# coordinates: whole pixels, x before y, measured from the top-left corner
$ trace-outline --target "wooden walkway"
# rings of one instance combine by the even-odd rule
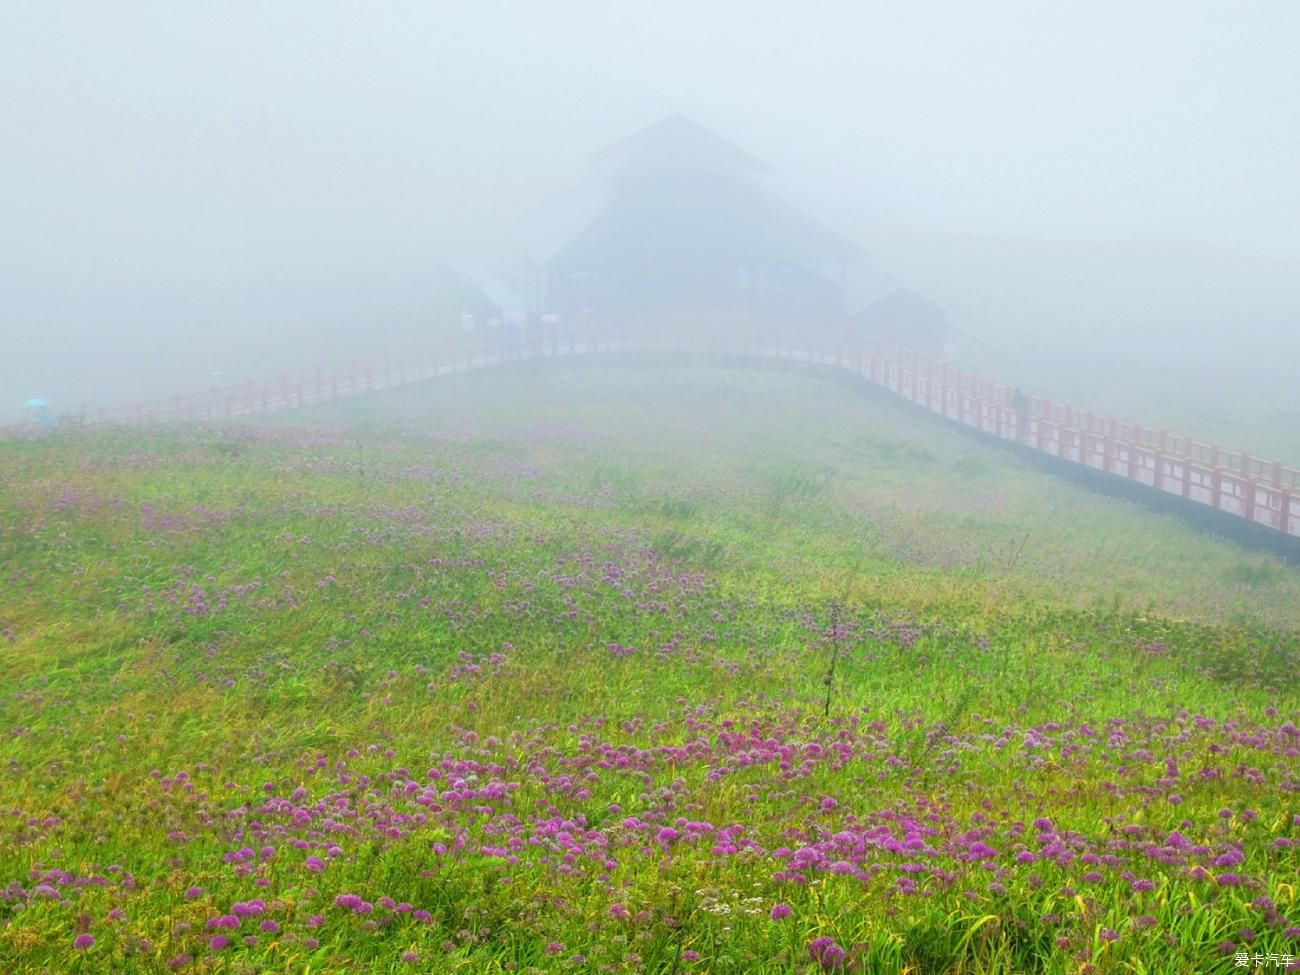
[[[1018,408],[1008,387],[892,344],[872,344],[846,334],[730,328],[724,331],[562,333],[534,342],[466,341],[439,349],[424,348],[327,372],[319,368],[310,373],[100,411],[89,423],[209,422],[305,407],[508,363],[600,354],[681,353],[809,363],[848,372],[961,425],[1040,452],[1198,503],[1294,537],[1300,537],[1300,470],[1169,432],[1073,409],[1040,396],[1026,395]]]

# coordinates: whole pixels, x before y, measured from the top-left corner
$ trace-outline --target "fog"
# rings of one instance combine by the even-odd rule
[[[863,247],[874,263],[946,305],[954,323],[989,338],[994,350],[977,357],[981,370],[1114,410],[1144,405],[1131,389],[1154,372],[1193,408],[1235,403],[1234,424],[1244,428],[1260,410],[1282,425],[1300,416],[1291,374],[1300,355],[1300,6],[1286,2],[987,2],[748,2],[372,4],[284,1],[273,4],[7,3],[0,14],[0,399],[0,423],[16,419],[23,399],[44,396],[59,413],[206,387],[214,371],[226,382],[420,338],[448,309],[436,268],[475,266],[508,249],[519,221],[583,182],[591,154],[674,112],[695,119],[769,164],[769,185]],[[1122,358],[1108,382],[1096,376],[1112,357]]]

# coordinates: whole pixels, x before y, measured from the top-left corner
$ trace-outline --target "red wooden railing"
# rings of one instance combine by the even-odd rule
[[[312,372],[98,411],[91,422],[210,421],[261,414],[318,404],[508,362],[598,353],[667,352],[727,355],[814,363],[848,371],[962,425],[1228,513],[1293,536],[1300,536],[1300,470],[1169,432],[1080,411],[1040,396],[1028,396],[1017,410],[1008,387],[897,345],[871,342],[850,334],[768,329],[758,327],[619,329],[606,326],[599,329],[556,329],[527,341],[477,337],[350,364],[345,370]]]

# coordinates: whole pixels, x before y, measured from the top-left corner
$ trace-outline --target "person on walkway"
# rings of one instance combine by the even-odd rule
[[[560,321],[560,317],[553,312],[540,316],[544,335],[543,343],[550,346],[550,354],[554,357],[558,352]]]
[[[522,316],[514,312],[507,312],[504,316],[502,330],[502,342],[503,358],[513,359],[518,356],[522,327]]]
[[[1016,387],[1011,398],[1011,405],[1016,417],[1016,436],[1018,440],[1024,440],[1028,433],[1028,401],[1021,389]]]

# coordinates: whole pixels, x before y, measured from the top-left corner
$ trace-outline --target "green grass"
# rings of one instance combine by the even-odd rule
[[[811,374],[651,360],[483,373],[283,417],[276,426],[128,431],[0,442],[0,971],[416,972],[808,972],[820,938],[832,938],[862,972],[1228,972],[1237,950],[1295,954],[1299,690],[1298,573],[1132,505],[1093,495],[861,390]],[[205,925],[256,899],[224,948]],[[334,899],[349,893],[374,907],[361,914]]]

